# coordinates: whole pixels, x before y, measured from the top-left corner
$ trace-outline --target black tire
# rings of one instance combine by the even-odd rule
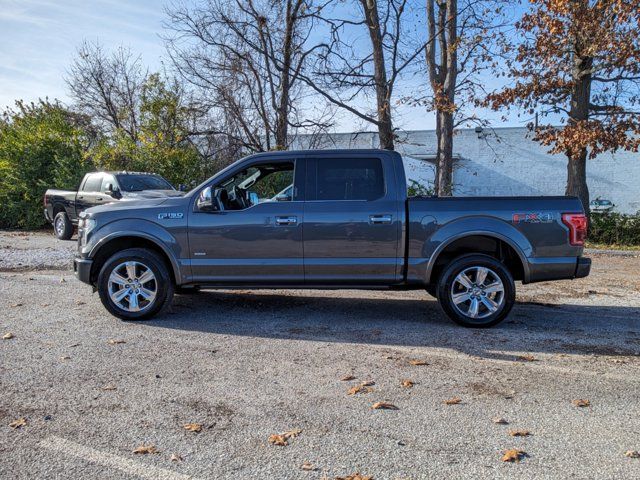
[[[159,255],[150,250],[142,248],[133,248],[116,253],[106,260],[102,267],[98,276],[97,287],[102,304],[111,314],[123,320],[146,320],[160,313],[170,305],[174,294],[174,285],[166,263]],[[140,303],[141,309],[137,311],[129,311],[126,306],[115,303],[110,294],[109,278],[114,270],[122,272],[124,262],[135,262],[134,271],[142,271],[144,267],[153,273],[154,279],[141,286],[140,291],[151,290],[155,287],[155,299],[145,304],[144,297]],[[129,307],[133,307],[128,300],[132,295],[124,295],[122,302],[129,303]],[[121,290],[126,289],[126,287],[115,284],[111,287]],[[135,295],[138,299],[143,295]],[[145,284],[148,287],[142,288]]]
[[[73,225],[65,212],[61,211],[55,215],[53,225],[54,229],[54,233],[57,238],[61,240],[68,240],[72,237],[74,230]]]
[[[425,290],[426,290],[428,294],[437,299],[438,292],[438,288],[437,285],[432,284],[425,286]]]
[[[505,265],[491,256],[479,254],[469,254],[454,259],[445,269],[438,282],[438,300],[443,310],[454,322],[465,327],[486,328],[496,325],[506,318],[515,303],[515,286],[513,277]],[[480,285],[475,283],[484,269],[489,269],[485,279]],[[460,278],[470,284],[470,288],[465,287],[456,278]],[[500,287],[498,279],[501,281],[502,293],[491,291]],[[454,301],[454,293],[458,298],[458,307]],[[462,277],[458,277],[462,272],[466,272]],[[463,313],[466,309],[467,314]]]

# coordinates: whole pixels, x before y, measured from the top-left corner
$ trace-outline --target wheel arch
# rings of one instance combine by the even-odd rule
[[[443,268],[454,258],[461,255],[474,253],[487,254],[503,262],[511,272],[515,279],[528,283],[530,276],[529,265],[526,255],[517,243],[506,235],[494,231],[482,230],[473,230],[459,233],[440,243],[431,256],[427,266],[426,279],[429,284],[435,282]]]
[[[168,268],[171,279],[174,284],[179,285],[182,281],[182,277],[178,263],[174,256],[163,244],[159,239],[147,234],[137,232],[134,234],[130,233],[114,234],[107,236],[92,248],[89,257],[93,259],[90,277],[91,282],[95,285],[101,268],[105,261],[112,256],[115,252],[130,248],[141,248],[148,249],[154,252],[162,258]]]

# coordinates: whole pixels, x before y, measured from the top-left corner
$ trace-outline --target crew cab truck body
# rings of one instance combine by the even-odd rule
[[[72,237],[74,226],[78,224],[79,214],[88,208],[121,200],[128,200],[182,195],[169,182],[159,175],[139,172],[93,172],[85,175],[77,191],[70,191],[50,189],[45,192],[44,199],[44,215],[48,222],[53,224],[55,235],[60,239],[66,240]]]
[[[408,198],[403,161],[397,153],[383,150],[338,150],[334,151],[295,151],[262,153],[239,160],[182,197],[119,203],[91,208],[81,215],[77,255],[74,265],[78,278],[98,290],[103,304],[111,314],[127,320],[150,318],[169,304],[176,288],[310,288],[425,289],[437,297],[446,314],[464,326],[488,327],[499,322],[509,313],[515,298],[514,279],[526,283],[588,276],[591,260],[582,257],[586,220],[580,201],[571,197]]]

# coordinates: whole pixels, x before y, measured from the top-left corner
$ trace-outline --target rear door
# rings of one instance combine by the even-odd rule
[[[402,220],[399,216],[395,176],[391,157],[355,153],[350,155],[307,158],[307,179],[304,218],[304,254],[305,282],[311,284],[389,284],[398,280],[397,256]]]

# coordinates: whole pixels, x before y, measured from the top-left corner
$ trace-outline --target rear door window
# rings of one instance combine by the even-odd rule
[[[385,188],[382,163],[380,159],[372,158],[358,158],[354,159],[317,159],[316,164],[316,200],[359,200],[370,201],[383,197],[385,193]]]

